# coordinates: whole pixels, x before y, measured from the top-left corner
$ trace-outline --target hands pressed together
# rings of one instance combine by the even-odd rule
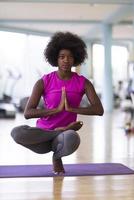
[[[58,111],[60,112],[65,109],[66,111],[70,111],[71,113],[71,108],[68,103],[67,98],[65,87],[62,87],[62,92],[61,99],[60,103],[58,107]]]
[[[58,111],[60,112],[65,109],[66,111],[71,112],[72,109],[68,103],[67,98],[65,87],[62,87],[62,92],[61,99],[60,103],[58,107]],[[76,131],[80,129],[83,125],[83,122],[81,121],[75,121],[77,122],[73,122],[68,125],[69,126],[63,127],[59,127],[54,130],[59,130],[63,131],[71,129]]]

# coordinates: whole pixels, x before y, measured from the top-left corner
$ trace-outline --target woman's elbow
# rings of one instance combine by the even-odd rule
[[[98,114],[99,116],[103,116],[104,112],[104,110],[102,106],[100,109],[99,107]]]
[[[24,111],[24,117],[25,119],[29,119],[30,117],[28,113],[29,112]]]

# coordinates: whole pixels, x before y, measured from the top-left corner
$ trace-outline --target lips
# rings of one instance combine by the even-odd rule
[[[62,65],[62,67],[69,67],[69,65]]]
[[[68,69],[66,68],[70,68],[70,65],[62,65],[62,67]]]
[[[62,66],[63,69],[68,69],[70,67],[67,65]]]

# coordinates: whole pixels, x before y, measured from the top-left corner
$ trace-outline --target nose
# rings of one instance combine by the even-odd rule
[[[64,62],[68,62],[69,61],[69,57],[65,56],[64,58]]]

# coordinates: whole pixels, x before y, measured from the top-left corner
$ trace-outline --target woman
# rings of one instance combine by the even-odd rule
[[[45,57],[48,62],[53,66],[59,68],[55,71],[43,76],[43,77],[34,84],[33,90],[25,109],[24,113],[25,119],[34,118],[38,118],[36,125],[36,127],[32,127],[25,125],[16,127],[12,130],[11,134],[14,140],[18,143],[28,148],[37,153],[46,153],[52,151],[54,152],[53,157],[53,170],[55,174],[64,174],[65,172],[61,157],[72,154],[78,147],[80,143],[80,138],[77,132],[82,126],[83,122],[77,121],[77,114],[90,115],[103,115],[103,108],[101,103],[91,82],[83,76],[79,76],[77,73],[70,71],[74,65],[75,67],[83,63],[87,56],[86,46],[82,39],[76,35],[69,32],[59,32],[54,34],[47,46],[44,52]],[[80,107],[80,103],[82,98],[85,93],[90,103],[89,107]],[[43,97],[44,101],[44,109],[40,109],[37,107],[41,97]]]

